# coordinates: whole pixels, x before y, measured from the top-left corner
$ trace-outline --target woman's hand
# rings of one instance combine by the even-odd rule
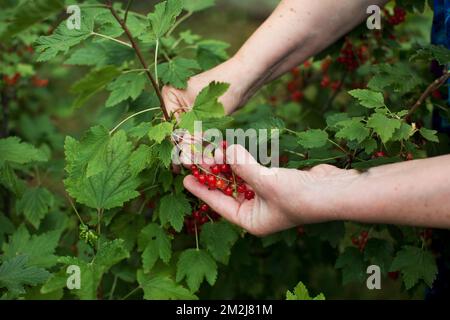
[[[352,195],[349,191],[354,183],[359,179],[360,175],[356,170],[344,170],[328,165],[320,165],[308,171],[302,171],[293,169],[267,168],[259,165],[251,155],[240,145],[232,145],[227,149],[226,157],[234,172],[243,179],[254,191],[256,195],[253,200],[238,200],[232,197],[224,195],[221,191],[215,190],[211,191],[205,186],[201,184],[192,176],[187,176],[184,181],[185,187],[196,196],[205,202],[215,211],[231,222],[242,227],[252,234],[262,236],[299,225],[336,220],[340,219],[339,215],[342,211],[342,201]],[[218,163],[223,157],[222,152],[216,150],[216,158]]]

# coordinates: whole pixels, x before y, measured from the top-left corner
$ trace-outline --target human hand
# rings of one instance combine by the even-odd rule
[[[351,194],[350,188],[359,178],[360,174],[354,170],[343,170],[330,165],[319,165],[308,171],[302,171],[293,169],[267,168],[259,165],[253,157],[240,145],[231,145],[226,152],[226,158],[234,173],[239,176],[255,191],[256,195],[254,199],[245,201],[228,196],[217,190],[209,190],[206,186],[201,184],[191,175],[185,178],[184,185],[193,194],[205,202],[215,211],[231,222],[240,226],[255,235],[262,236],[303,224],[316,223],[335,220],[339,220],[342,213],[343,203]],[[222,152],[217,149],[215,157],[219,161],[224,158]]]

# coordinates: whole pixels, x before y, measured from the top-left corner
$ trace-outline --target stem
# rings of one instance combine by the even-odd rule
[[[109,294],[109,300],[113,300],[113,296],[116,286],[118,277],[117,276],[116,274],[114,277],[113,283]]]
[[[113,16],[121,26],[129,40],[143,68],[147,70],[146,74],[154,89],[156,93],[160,103],[160,107],[163,113],[165,119],[167,122],[170,118],[169,114],[166,108],[164,100],[161,94],[160,88],[152,75],[148,70],[147,64],[137,43],[132,35],[125,22],[120,18],[115,10],[112,6],[111,0],[106,0],[106,4],[110,11]]]
[[[148,112],[160,109],[159,107],[153,107],[155,108],[150,108],[140,111],[129,116],[123,120],[111,130],[109,134],[112,135],[119,127],[132,118],[138,115]]]
[[[81,224],[83,225],[85,224],[82,219],[79,213],[70,197],[69,197],[66,192],[65,195],[70,204],[72,208],[76,214]]]
[[[125,300],[136,292],[140,289],[142,288],[140,286],[136,288],[131,291],[126,295],[121,299],[124,300]]]
[[[103,209],[97,209],[97,232],[98,236],[97,247],[97,251],[101,250],[100,249],[101,233],[101,222],[103,214]]]
[[[195,229],[195,233],[196,247],[197,252],[199,249],[198,233],[197,227],[197,224],[196,221],[194,225]]]
[[[158,58],[159,40],[160,39],[156,39],[156,44],[154,58],[154,70],[156,83],[159,87],[158,73],[157,64]]]
[[[129,11],[131,6],[133,2],[133,0],[129,0],[126,7],[123,21],[125,22],[123,23],[126,23],[128,16]]]
[[[448,71],[445,73],[439,78],[433,81],[422,94],[416,102],[411,108],[407,115],[406,114],[405,119],[409,119],[415,111],[419,108],[432,92],[440,88],[450,77],[450,71]]]
[[[9,128],[8,130],[9,124],[9,104],[10,100],[6,88],[4,88],[1,93],[1,97],[2,117],[2,126],[0,136],[1,138],[5,138],[9,136]]]
[[[190,11],[188,12],[178,20],[176,22],[172,27],[167,33],[167,36],[170,36],[173,31],[183,22],[189,18],[189,17],[194,13]]]
[[[91,34],[92,35],[101,37],[107,39],[111,41],[113,41],[122,45],[132,48],[132,45],[123,41],[119,40],[109,36],[92,31]]]
[[[350,155],[350,153],[341,146],[332,140],[330,139],[327,140],[337,147],[347,155]]]

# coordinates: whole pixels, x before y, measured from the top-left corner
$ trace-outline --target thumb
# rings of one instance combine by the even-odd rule
[[[239,176],[257,192],[262,190],[262,177],[268,174],[269,169],[259,164],[251,154],[241,145],[236,144],[229,146],[226,150],[226,157],[227,163],[231,165],[233,171]]]

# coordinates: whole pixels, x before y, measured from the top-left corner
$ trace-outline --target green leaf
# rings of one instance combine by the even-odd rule
[[[130,170],[131,174],[136,175],[143,171],[145,169],[150,166],[153,160],[153,153],[152,149],[148,146],[144,144],[141,144],[136,151],[132,153],[129,160],[130,166]]]
[[[148,134],[149,138],[159,144],[168,136],[172,134],[173,128],[173,124],[169,122],[161,122],[155,126],[150,128],[148,132]]]
[[[204,10],[215,5],[215,0],[184,0],[184,1],[183,5],[185,10],[189,12],[196,12]]]
[[[113,266],[124,259],[129,257],[129,253],[125,248],[123,239],[117,239],[112,241],[102,243],[94,259],[89,263],[79,258],[73,257],[60,257],[59,262],[67,266],[70,265],[75,265],[80,267],[81,281],[80,289],[73,289],[71,292],[78,296],[80,299],[93,300],[97,298],[97,289],[104,274]]]
[[[436,134],[437,134],[437,132],[436,130],[432,130],[422,127],[419,131],[423,138],[424,138],[429,141],[439,143],[439,139]]]
[[[343,285],[347,284],[351,282],[358,282],[363,283],[365,276],[365,266],[363,256],[361,252],[357,248],[351,247],[347,247],[343,253],[339,256],[336,262],[335,267],[342,270],[343,278]]]
[[[384,102],[384,98],[382,93],[366,89],[355,89],[355,90],[348,91],[350,95],[359,100],[359,103],[363,106],[367,108],[385,108],[386,106]]]
[[[40,22],[45,20],[52,15],[64,9],[64,1],[60,0],[34,0],[32,1],[22,1],[16,4],[11,16],[8,17],[8,23],[0,34],[0,39],[4,39],[9,38],[39,23]]]
[[[162,37],[174,24],[178,15],[182,12],[183,8],[183,2],[180,0],[167,0],[156,5],[154,12],[149,14],[148,18],[150,22],[154,36],[158,38]]]
[[[164,230],[161,227],[154,223],[149,223],[146,227],[142,229],[139,236],[138,245],[140,250],[143,251],[141,257],[142,257],[143,267],[144,272],[147,273],[151,270],[159,257],[164,263],[169,264],[172,254],[171,240]]]
[[[214,67],[220,63],[224,61],[229,57],[226,51],[230,45],[225,42],[214,40],[204,40],[197,43],[197,56],[196,58],[200,66],[204,70],[208,70]]]
[[[412,126],[404,122],[402,122],[400,128],[396,129],[392,137],[392,140],[395,141],[408,140],[414,132]]]
[[[194,295],[187,289],[181,285],[177,284],[170,276],[162,274],[145,274],[140,270],[138,270],[137,275],[137,280],[140,286],[144,292],[144,299],[149,300],[195,300],[198,298]]]
[[[310,149],[323,147],[327,142],[328,140],[328,134],[324,130],[316,129],[310,129],[310,130],[303,132],[302,132],[298,134],[299,140],[298,139],[299,144],[305,148]]]
[[[201,68],[195,60],[176,57],[170,61],[158,65],[158,73],[160,77],[165,84],[169,84],[176,88],[181,89],[185,89],[187,86],[187,80],[193,75],[194,75],[196,70]]]
[[[36,51],[38,54],[37,61],[40,62],[48,61],[55,57],[60,53],[66,54],[73,46],[77,45],[91,36],[94,28],[94,21],[88,10],[81,10],[81,26],[79,30],[75,28],[71,30],[67,27],[66,21],[63,21],[50,36],[40,36],[36,42]]]
[[[5,288],[15,294],[25,293],[24,286],[28,285],[32,285],[32,286],[43,283],[50,277],[50,273],[43,269],[28,265],[28,257],[24,255],[19,255],[6,260],[0,265],[0,288]]]
[[[26,190],[22,197],[17,203],[17,211],[23,213],[26,218],[36,229],[39,228],[40,223],[43,218],[48,214],[49,210],[53,207],[54,203],[54,198],[52,194],[45,188],[41,187],[37,187],[33,188],[30,188]]]
[[[135,153],[140,151],[132,151],[133,147],[131,143],[127,141],[126,135],[123,131],[119,131],[111,137],[103,150],[98,150],[103,154],[94,156],[99,159],[104,159],[104,166],[102,171],[92,175],[80,174],[82,168],[89,164],[84,157],[79,157],[85,153],[84,147],[86,143],[85,139],[78,141],[70,137],[66,137],[65,148],[67,177],[64,181],[66,188],[70,195],[80,203],[96,209],[109,209],[121,206],[126,202],[140,195],[136,190],[140,183],[140,179],[137,176],[138,172],[131,162],[134,158]]]
[[[399,271],[401,272],[406,289],[409,290],[419,282],[419,280],[424,280],[427,285],[431,287],[438,271],[435,260],[432,254],[428,251],[423,250],[423,249],[411,246],[404,246],[401,251],[398,252],[391,266],[390,271]]]
[[[213,258],[204,250],[192,249],[184,250],[179,258],[177,265],[176,281],[179,282],[185,278],[189,288],[193,292],[198,291],[202,282],[206,279],[211,286],[215,283],[217,276],[217,265]]]
[[[374,139],[371,138],[364,140],[360,145],[361,148],[364,148],[364,151],[368,154],[370,154],[374,152],[378,147],[377,141]]]
[[[337,221],[331,221],[333,222],[328,222],[316,224],[312,224],[305,227],[307,232],[307,234],[319,237],[320,240],[329,242],[332,247],[336,247],[339,245],[340,241],[344,236],[345,232],[345,227],[343,222]]]
[[[5,162],[10,162],[20,164],[24,164],[35,161],[44,162],[48,160],[48,158],[44,152],[36,148],[32,145],[21,141],[18,137],[7,137],[9,138],[0,139],[0,163]]]
[[[169,168],[172,158],[172,151],[174,147],[169,140],[165,140],[160,144],[154,145],[154,149],[158,155],[158,160],[161,161],[165,168]]]
[[[89,99],[97,93],[102,90],[115,78],[121,73],[116,67],[111,66],[107,66],[102,68],[93,70],[89,73],[83,78],[74,84],[71,88],[71,93],[76,94],[77,96],[73,103],[73,107],[76,108],[80,107],[86,103]]]
[[[375,74],[369,82],[368,87],[373,90],[382,91],[386,88],[392,89],[393,91],[398,92],[402,94],[409,92],[419,85],[423,82],[417,74],[408,64],[402,63],[397,63],[395,64],[383,64],[375,65],[371,67],[371,71]]]
[[[311,297],[305,285],[301,282],[300,281],[291,293],[291,291],[287,291],[286,296],[286,300],[325,300],[325,296],[321,293],[315,297]]]
[[[392,138],[395,131],[401,127],[402,120],[398,119],[391,119],[380,113],[374,113],[368,120],[367,125],[369,128],[373,128],[375,132],[379,135],[383,143],[388,142]]]
[[[162,225],[169,223],[177,232],[181,231],[183,226],[184,216],[188,214],[192,210],[189,202],[184,194],[175,194],[177,195],[170,194],[162,197],[159,205],[159,215]]]
[[[194,121],[200,121],[212,118],[220,118],[225,116],[223,106],[218,100],[229,88],[229,84],[222,83],[212,82],[200,92],[195,101],[192,110],[181,115],[180,128],[187,129],[190,133],[194,133]]]
[[[353,119],[341,121],[336,124],[337,127],[343,127],[336,133],[336,137],[349,140],[354,140],[360,143],[364,141],[370,134],[370,130],[364,126],[365,125],[361,122],[361,118],[351,118]]]
[[[224,264],[228,264],[228,261],[231,253],[231,249],[239,237],[237,230],[229,223],[225,221],[218,221],[220,222],[208,223],[203,225],[201,230],[200,237],[200,242],[216,260]]]
[[[52,231],[38,235],[31,236],[24,225],[21,225],[9,238],[8,243],[4,243],[2,247],[4,254],[3,259],[13,258],[19,255],[25,255],[29,258],[27,264],[30,266],[42,267],[46,268],[52,266],[56,263],[57,258],[54,254],[56,248],[58,244],[61,232],[58,230]]]
[[[139,96],[145,88],[146,78],[145,74],[141,73],[126,73],[121,75],[106,87],[111,93],[106,102],[106,107],[110,107],[114,106],[123,101],[129,98],[133,100],[139,97]]]
[[[393,247],[391,243],[385,240],[373,238],[368,240],[368,241],[364,250],[364,259],[372,264],[379,266],[383,274],[385,274],[388,272],[393,259],[393,255],[394,251]]]
[[[437,60],[440,65],[447,65],[450,60],[450,50],[443,46],[439,45],[429,44],[425,46],[420,46],[417,50],[417,52],[410,57],[410,61],[418,60],[420,59],[429,61],[434,59]]]

